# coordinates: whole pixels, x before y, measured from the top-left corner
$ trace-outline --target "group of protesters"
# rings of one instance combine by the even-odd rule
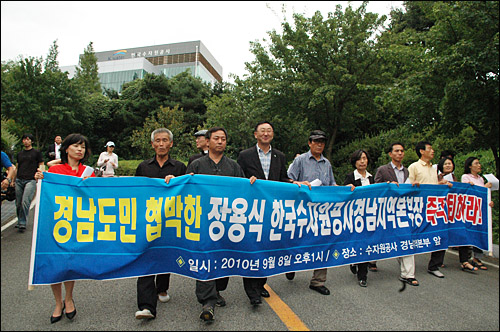
[[[221,126],[195,132],[196,145],[200,152],[190,157],[187,165],[170,157],[170,150],[175,142],[172,132],[165,128],[158,128],[151,133],[151,144],[156,156],[140,163],[136,169],[135,176],[164,179],[167,184],[176,176],[199,174],[248,178],[252,186],[257,179],[284,182],[302,186],[349,186],[352,191],[357,187],[376,183],[411,184],[417,186],[421,184],[432,184],[453,186],[454,176],[454,159],[446,154],[440,161],[436,170],[431,163],[435,153],[430,142],[418,142],[415,149],[419,159],[407,168],[402,165],[405,151],[404,144],[395,141],[386,150],[391,159],[389,163],[378,168],[374,177],[366,170],[372,159],[366,150],[360,149],[353,152],[350,159],[353,169],[341,184],[337,183],[330,162],[322,155],[328,136],[322,130],[313,130],[308,137],[309,150],[295,157],[287,169],[285,154],[270,145],[275,135],[272,122],[263,121],[256,124],[254,129],[255,145],[240,152],[236,162],[224,154],[228,137],[227,131]],[[58,136],[52,162],[48,172],[87,178],[85,161],[91,154],[88,138],[80,134],[70,134],[63,140]],[[137,281],[137,300],[138,310],[135,314],[136,319],[155,319],[157,302],[166,302],[170,300],[169,289],[170,273],[139,277]],[[211,323],[215,317],[215,306],[225,306],[226,302],[221,293],[228,286],[229,276],[207,281],[197,280],[195,292],[198,302],[203,306],[199,318]],[[71,320],[76,314],[73,292],[75,280],[51,285],[55,300],[55,308],[50,318],[51,324],[61,320],[64,314]],[[262,305],[262,297],[271,297],[265,286],[268,278],[253,278],[243,277],[243,286],[252,306]],[[478,248],[459,247],[461,269],[468,272],[487,269],[480,259],[481,252]],[[472,157],[466,160],[462,181],[475,185],[491,187],[480,175],[481,167],[478,158]],[[403,283],[417,287],[419,283],[415,276],[415,265],[414,254],[397,258],[400,266],[400,279]],[[329,295],[330,291],[326,286],[327,268],[314,270],[308,288],[324,295]],[[366,287],[368,271],[377,272],[376,262],[364,262],[350,265],[350,271],[357,276],[359,286]],[[445,277],[438,268],[443,267],[445,250],[432,252],[427,271],[438,279]],[[100,155],[99,162],[112,169],[118,168],[118,159],[113,150],[115,144],[111,141],[106,144],[107,151]],[[43,160],[40,153],[31,152],[36,169],[31,180],[37,181],[44,178]],[[34,138],[22,136],[25,149]],[[17,177],[16,186],[26,186],[25,179]],[[293,280],[296,272],[287,272],[286,279]],[[27,222],[18,222],[19,229],[24,231]],[[64,298],[61,290],[64,283]],[[33,192],[37,189],[33,183]],[[88,176],[95,177],[93,172]]]

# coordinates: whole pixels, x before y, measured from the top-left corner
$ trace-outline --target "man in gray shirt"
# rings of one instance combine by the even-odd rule
[[[321,186],[336,186],[336,182],[333,173],[331,164],[322,154],[325,147],[326,139],[326,134],[320,130],[315,130],[311,132],[308,143],[310,148],[309,151],[295,158],[288,171],[288,177],[295,181],[307,181],[314,185],[313,181],[317,182],[317,180],[321,181]],[[326,281],[327,269],[315,269],[311,280],[309,288],[318,292],[324,295],[330,295],[330,290],[324,286]],[[293,280],[296,272],[290,272],[285,274],[288,280]]]

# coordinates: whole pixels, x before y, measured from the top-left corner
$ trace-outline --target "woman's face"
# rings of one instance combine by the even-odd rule
[[[365,171],[367,167],[368,163],[368,159],[365,153],[363,152],[361,155],[360,159],[356,161],[355,166],[356,164],[356,170],[357,168],[358,172],[360,171]]]
[[[476,174],[475,175],[481,172],[481,165],[478,159],[475,159],[472,163],[470,169],[472,174]]]
[[[453,164],[451,160],[448,159],[444,162],[443,167],[443,172],[444,174],[448,174],[453,172]]]
[[[80,142],[82,143],[75,143],[71,145],[67,148],[66,152],[68,156],[68,162],[71,158],[72,159],[76,161],[80,161],[85,155],[86,147],[84,142]]]

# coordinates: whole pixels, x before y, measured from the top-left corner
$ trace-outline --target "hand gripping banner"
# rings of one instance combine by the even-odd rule
[[[266,277],[292,271],[310,270],[442,250],[452,246],[472,245],[485,250],[491,251],[491,212],[488,204],[490,196],[487,188],[454,182],[452,189],[445,185],[398,185],[385,183],[358,187],[354,191],[344,186],[310,188],[287,183],[258,180],[252,185],[244,178],[202,175],[187,175],[174,178],[167,185],[164,180],[140,177],[94,178],[85,179],[46,172],[38,185],[30,271],[30,285],[55,283],[70,280],[88,279],[101,280],[133,277],[164,273],[172,273],[200,280],[208,280],[225,276]]]

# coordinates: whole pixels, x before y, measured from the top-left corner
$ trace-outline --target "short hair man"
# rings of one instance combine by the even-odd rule
[[[438,180],[437,172],[432,166],[431,160],[434,158],[434,151],[431,144],[426,141],[418,142],[415,149],[419,160],[411,164],[408,168],[409,174],[408,178],[412,185],[429,184],[446,184],[451,187],[451,183],[444,179]],[[429,273],[439,278],[444,278],[444,275],[439,270],[443,263],[446,250],[439,250],[431,253],[431,258],[428,264],[428,273]]]
[[[389,183],[393,183],[399,186],[399,184],[405,183],[409,175],[408,169],[402,165],[402,161],[404,158],[404,147],[402,143],[398,142],[394,142],[390,146],[387,152],[392,161],[387,164],[380,166],[377,170],[374,180],[376,184],[385,182]],[[399,257],[397,259],[400,266],[400,280],[414,286],[418,286],[419,282],[415,277],[415,266],[414,255],[407,255],[409,256]]]
[[[17,155],[16,199],[16,210],[18,219],[18,223],[16,226],[21,233],[25,231],[31,203],[35,195],[36,189],[36,181],[34,176],[38,168],[44,164],[43,156],[39,150],[33,148],[32,146],[34,138],[32,134],[27,133],[22,136],[22,141],[24,148]]]
[[[207,132],[207,130],[198,130],[194,135],[196,138],[196,146],[200,153],[191,156],[188,161],[188,166],[189,166],[191,162],[197,159],[202,157],[207,154],[208,154],[208,140],[205,136]]]
[[[320,180],[322,186],[335,186],[337,185],[334,177],[331,164],[322,154],[325,147],[327,136],[322,130],[315,130],[310,133],[308,143],[310,150],[295,158],[288,171],[288,176],[295,181],[307,181],[310,183],[315,180]],[[314,270],[312,278],[310,282],[309,288],[318,292],[324,295],[330,295],[329,289],[324,285],[326,281],[327,268]],[[287,279],[292,280],[296,272],[290,272],[286,274]]]
[[[238,163],[225,156],[224,152],[226,148],[227,140],[227,131],[222,127],[213,127],[207,131],[206,136],[209,142],[209,153],[206,155],[193,161],[187,168],[187,174],[201,174],[236,177],[246,177]],[[225,299],[220,295],[220,291],[226,290],[229,279],[228,277],[207,281],[196,280],[196,294],[198,302],[202,304],[202,312],[199,317],[205,321],[214,321],[214,315],[215,305],[222,306],[226,305]]]
[[[247,178],[249,178],[252,185],[256,179],[279,181],[288,183],[295,182],[288,177],[286,169],[286,162],[285,155],[280,151],[271,147],[271,142],[274,137],[274,128],[271,122],[263,121],[256,124],[254,131],[254,136],[257,141],[256,145],[240,152],[237,162],[241,167]],[[262,304],[261,296],[266,297],[270,296],[268,291],[264,287],[268,278],[245,278],[244,276],[243,281],[245,291],[250,300],[250,303],[255,306]]]
[[[60,149],[62,141],[61,135],[60,137],[59,135],[55,137],[54,142],[54,143],[49,145],[48,150],[46,154],[48,161],[52,161],[56,159],[60,159]]]
[[[169,156],[169,152],[173,145],[173,135],[171,131],[165,128],[160,128],[153,131],[151,135],[151,145],[155,152],[155,156],[151,159],[141,162],[138,166],[136,170],[135,176],[143,176],[153,178],[163,178],[168,179],[186,174],[186,166],[181,162],[173,159]],[[158,299],[161,302],[167,302],[170,298],[168,292],[169,286],[170,274],[163,274],[139,277],[137,281],[137,298],[139,311],[134,314],[137,319],[156,318],[156,304]]]

